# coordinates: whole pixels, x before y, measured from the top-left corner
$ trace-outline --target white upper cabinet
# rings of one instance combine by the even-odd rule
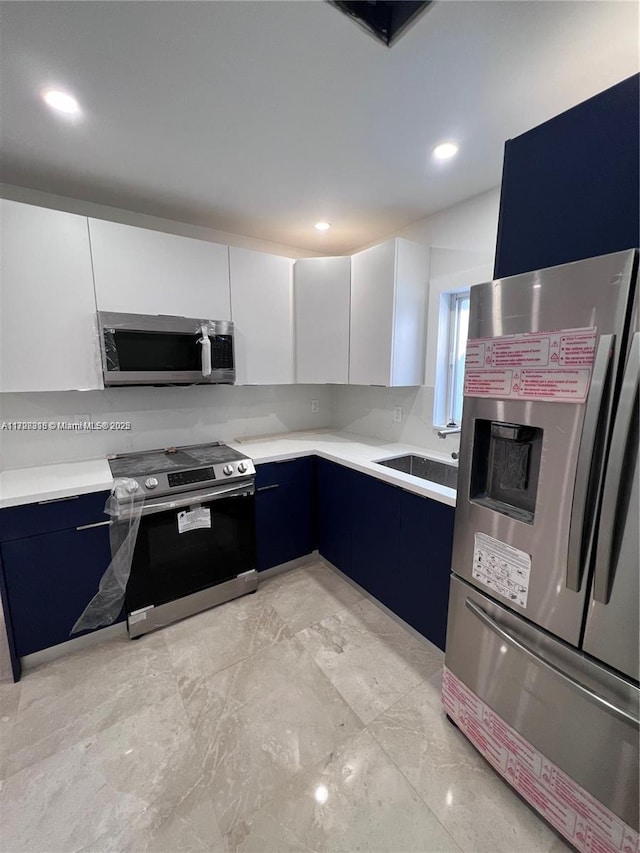
[[[238,248],[229,247],[232,314],[234,325],[236,365],[236,383],[241,384],[290,384],[294,382],[293,322],[292,299],[292,261],[287,258]]]
[[[164,314],[191,317],[198,319],[231,320],[230,304],[228,246],[98,219],[89,219],[89,226],[98,310],[142,314]]]
[[[1,199],[0,206],[1,248],[0,271],[0,390],[4,392],[23,391],[53,391],[102,388],[89,238],[86,217]]]
[[[349,331],[351,259],[347,257],[298,259],[294,266],[294,276],[296,379],[298,383],[327,383],[348,384],[349,360]]]
[[[429,248],[400,238],[396,238],[356,254],[351,258],[351,303],[349,383],[358,385],[411,386],[422,385],[424,377],[426,316]]]

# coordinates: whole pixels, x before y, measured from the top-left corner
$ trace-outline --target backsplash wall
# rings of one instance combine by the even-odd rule
[[[331,386],[280,385],[276,386],[243,386],[118,388],[100,391],[45,393],[0,393],[0,421],[71,422],[79,415],[89,416],[91,421],[131,421],[131,431],[101,431],[93,432],[0,430],[0,467],[5,469],[94,458],[112,453],[133,451],[219,440],[228,441],[243,437],[333,426],[333,390]],[[311,400],[319,400],[319,413],[311,413]]]
[[[81,432],[0,430],[0,468],[6,469],[94,458],[109,454],[218,440],[231,441],[237,438],[308,429],[335,428],[393,442],[404,442],[447,454],[459,448],[459,436],[451,436],[444,440],[438,438],[433,427],[433,387],[388,388],[361,386],[282,385],[278,386],[245,386],[118,388],[103,391],[0,394],[0,421],[73,422],[78,415],[88,416],[92,421],[131,421],[132,430]],[[402,422],[394,423],[394,406],[402,406]],[[311,413],[311,400],[319,400],[319,413]]]
[[[413,444],[426,449],[448,454],[459,449],[459,435],[448,436],[445,440],[438,438],[433,426],[434,387],[430,386],[403,388],[388,388],[368,386],[336,386],[334,401],[334,426],[339,429],[396,442]],[[402,408],[402,419],[400,423],[394,422],[394,409],[397,405]]]

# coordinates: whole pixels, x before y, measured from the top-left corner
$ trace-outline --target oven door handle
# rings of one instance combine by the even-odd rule
[[[255,491],[254,483],[250,481],[244,481],[224,488],[218,488],[200,492],[191,493],[170,499],[160,498],[144,501],[140,514],[142,517],[188,506],[194,506],[224,498],[229,498],[239,496],[252,496]],[[129,519],[137,514],[134,504],[133,513],[128,507],[115,516],[118,521]]]

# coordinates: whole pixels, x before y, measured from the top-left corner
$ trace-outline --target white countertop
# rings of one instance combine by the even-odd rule
[[[107,460],[102,458],[84,461],[61,463],[35,467],[11,469],[0,472],[0,508],[8,507],[101,491],[109,491],[114,483]]]
[[[423,496],[455,507],[456,490],[375,464],[378,460],[408,453],[413,453],[452,465],[450,454],[428,451],[414,445],[395,443],[349,433],[318,432],[314,433],[297,433],[287,436],[239,444],[229,441],[229,445],[251,457],[257,464],[295,458],[314,454]],[[107,460],[103,458],[90,460],[0,471],[0,508],[14,506],[110,489],[113,481]]]
[[[341,464],[407,490],[452,506],[456,505],[456,490],[376,464],[375,461],[409,453],[418,455],[456,466],[449,453],[428,451],[415,445],[389,442],[385,440],[343,432],[319,432],[282,437],[240,444],[228,443],[233,447],[251,457],[256,464],[289,459],[313,454]]]

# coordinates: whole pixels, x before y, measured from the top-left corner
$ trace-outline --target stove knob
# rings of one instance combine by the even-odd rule
[[[240,462],[238,465],[238,472],[241,473],[245,473],[247,470],[247,466],[244,462]]]
[[[233,474],[233,466],[229,465],[225,465],[223,469],[223,473],[228,476],[232,474]]]
[[[126,487],[126,491],[129,493],[133,493],[137,491],[139,487],[139,486],[138,482],[132,479],[127,481]]]
[[[158,486],[158,482],[157,478],[153,477],[149,477],[145,482],[145,484],[146,488],[150,489],[154,489]]]

